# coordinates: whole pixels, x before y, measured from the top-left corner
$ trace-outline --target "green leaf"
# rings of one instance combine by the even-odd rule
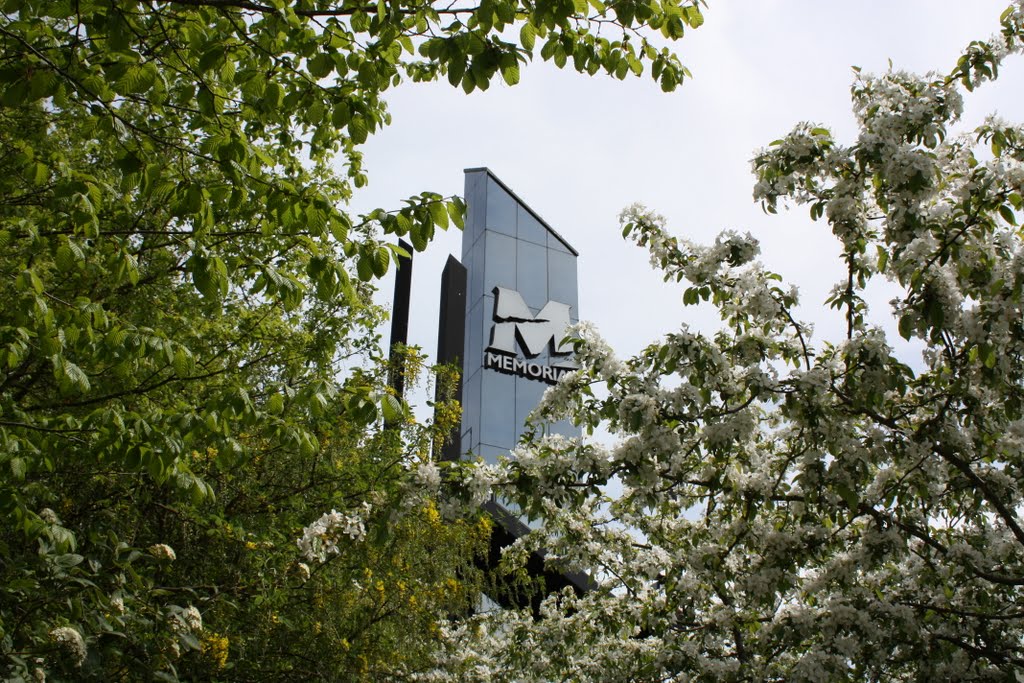
[[[334,68],[334,62],[331,56],[326,53],[321,53],[308,60],[308,66],[310,74],[317,79],[323,78],[332,72]]]
[[[909,340],[913,334],[914,330],[914,317],[908,314],[901,317],[898,324],[898,329],[899,333],[904,339]]]
[[[46,165],[39,162],[34,162],[31,166],[31,171],[30,173],[34,186],[43,186],[49,181],[49,169]]]
[[[64,553],[53,558],[54,564],[64,569],[68,569],[76,566],[82,563],[85,559],[82,555],[71,553]]]
[[[113,86],[116,92],[126,95],[142,94],[149,90],[155,82],[154,73],[150,70],[145,68],[141,65],[131,65],[118,80],[114,82]]]
[[[466,61],[463,59],[453,59],[453,60],[448,63],[448,72],[447,76],[449,83],[453,86],[455,86],[462,82],[466,74]]]
[[[36,294],[42,294],[44,287],[42,281],[38,276],[33,269],[25,269],[20,275],[18,279],[18,285],[23,288],[27,286],[31,288]]]
[[[844,484],[839,484],[836,488],[837,492],[849,508],[851,512],[855,512],[858,510],[859,502],[859,495],[848,486]]]
[[[1009,205],[1001,204],[998,209],[1000,215],[1005,221],[1011,225],[1017,225],[1017,220],[1013,210]]]
[[[503,79],[507,85],[512,86],[518,84],[520,77],[520,71],[518,65],[509,66],[501,69],[501,74]]]
[[[373,273],[376,277],[383,277],[387,272],[390,261],[390,255],[389,251],[386,247],[382,246],[375,250],[371,265]]]
[[[348,125],[352,118],[351,108],[347,102],[343,101],[336,103],[332,112],[332,122],[335,127],[339,128],[343,128]]]
[[[348,127],[350,137],[355,144],[362,144],[366,142],[368,133],[366,122],[363,117],[358,115],[352,117]]]
[[[690,5],[683,8],[682,9],[683,18],[690,27],[696,29],[703,25],[704,21],[704,17],[697,6]]]
[[[357,261],[357,274],[360,280],[364,281],[368,281],[372,279],[374,275],[374,268],[372,258],[365,255],[360,255]]]
[[[528,51],[532,51],[534,49],[536,34],[536,28],[531,22],[525,22],[520,30],[520,41],[523,48]]]
[[[73,390],[84,393],[88,391],[91,385],[88,375],[76,364],[59,356],[54,356],[54,371],[58,382],[65,391],[69,392]]]
[[[421,226],[416,226],[409,234],[410,239],[415,250],[418,251],[424,251],[429,243],[426,233]]]
[[[196,255],[190,259],[192,279],[195,286],[205,297],[214,298],[219,294],[219,289],[210,274],[206,258],[201,256]]]
[[[58,247],[55,259],[55,263],[61,271],[68,272],[76,269],[77,263],[74,254],[69,246],[65,244]]]
[[[461,198],[455,197],[447,203],[447,210],[453,224],[459,229],[464,229],[464,219],[466,208],[465,203]]]
[[[28,470],[28,463],[26,459],[21,457],[13,457],[10,461],[10,465],[12,476],[15,480],[20,481],[24,480]]]
[[[449,215],[446,203],[437,201],[429,204],[429,212],[434,223],[439,227],[443,229],[447,229],[449,222]]]
[[[332,236],[338,241],[342,243],[346,241],[351,224],[348,219],[344,214],[336,214],[331,217],[329,224]]]
[[[396,397],[390,394],[383,394],[380,402],[383,419],[388,423],[392,423],[400,421],[405,418],[405,413],[403,403]]]
[[[275,110],[283,106],[284,94],[283,88],[275,81],[269,81],[263,94],[263,100],[271,110]]]
[[[185,347],[178,345],[174,353],[172,365],[175,373],[179,378],[186,378],[192,375],[194,371],[194,360],[192,355]]]

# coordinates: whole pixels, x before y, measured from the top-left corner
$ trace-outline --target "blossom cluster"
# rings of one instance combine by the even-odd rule
[[[441,475],[438,466],[433,462],[426,462],[418,465],[414,471],[414,478],[418,485],[427,492],[436,493],[440,487],[441,481]]]
[[[172,629],[178,633],[196,633],[203,630],[203,625],[201,613],[196,607],[190,605],[183,608],[176,606],[172,606],[168,614],[168,619]]]
[[[176,560],[176,554],[173,548],[165,544],[153,544],[148,549],[149,553],[156,558],[167,561],[172,561]]]
[[[76,668],[81,667],[85,662],[87,655],[87,648],[84,638],[78,630],[72,627],[66,626],[52,629],[49,634],[51,639],[65,654]]]
[[[310,561],[324,562],[329,555],[340,553],[338,542],[344,537],[356,542],[362,541],[366,533],[365,523],[372,508],[371,503],[365,502],[360,507],[348,513],[342,513],[335,510],[324,514],[316,521],[303,529],[301,535],[297,541],[297,545],[302,555]]]
[[[1019,609],[1024,571],[1024,249],[1018,226],[1024,206],[1024,129],[991,117],[970,136],[951,134],[964,106],[962,88],[993,78],[1005,55],[1024,49],[1024,3],[1017,1],[1004,14],[1001,34],[970,45],[950,75],[858,74],[852,93],[860,133],[844,147],[824,128],[806,123],[755,157],[756,196],[770,212],[782,201],[810,205],[812,218],[826,221],[843,251],[844,273],[826,301],[846,317],[845,335],[816,342],[795,315],[796,293],[757,261],[757,241],[731,231],[705,246],[670,235],[665,218],[636,204],[620,215],[625,234],[646,249],[667,281],[690,283],[683,302],[708,301],[726,324],[708,335],[683,327],[630,360],[620,361],[591,325],[575,327],[578,370],[547,391],[535,416],[605,426],[619,441],[612,447],[542,433],[519,445],[505,463],[474,467],[474,498],[492,490],[536,515],[533,530],[505,551],[502,561],[510,571],[541,551],[551,568],[588,573],[592,589],[547,596],[538,609],[488,612],[444,627],[445,648],[433,670],[415,674],[423,681],[556,680],[1000,680],[1008,675],[1024,679],[1024,620]],[[895,293],[889,327],[870,324],[864,292],[874,278],[885,278]],[[921,351],[899,355],[892,329]]]

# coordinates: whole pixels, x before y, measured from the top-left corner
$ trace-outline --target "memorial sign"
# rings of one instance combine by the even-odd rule
[[[462,263],[466,269],[466,325],[463,369],[461,450],[492,460],[509,453],[522,433],[526,417],[538,403],[546,388],[572,369],[571,348],[563,343],[568,327],[578,321],[577,252],[528,206],[486,168],[466,170],[467,218],[463,236]],[[567,422],[550,425],[551,431],[577,436],[578,429]]]

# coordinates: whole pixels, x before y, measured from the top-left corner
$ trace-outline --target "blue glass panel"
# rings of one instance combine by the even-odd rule
[[[548,302],[547,277],[547,259],[548,249],[533,243],[520,240],[516,242],[516,287],[526,303],[535,313],[542,308]]]
[[[486,218],[486,229],[500,232],[513,237],[516,235],[517,202],[499,185],[492,179],[488,178],[487,189]]]
[[[486,193],[487,175],[485,171],[465,174],[465,200],[467,204],[467,213],[462,242],[463,248],[463,261],[465,262],[469,251],[483,232],[486,213]]]
[[[547,238],[547,244],[549,248],[555,250],[567,253],[571,253],[564,243],[552,233],[548,231]]]
[[[510,450],[515,441],[516,430],[514,422],[515,408],[515,400],[514,377],[490,370],[482,370],[481,395],[483,399],[481,407],[481,419],[480,442]]]
[[[478,439],[480,431],[480,399],[481,379],[482,369],[475,372],[468,374],[463,384],[462,425],[462,431],[465,436],[462,445],[463,452],[477,449],[474,437]]]
[[[523,427],[527,417],[539,402],[548,384],[523,378],[516,378],[516,409],[515,420],[517,427],[516,440],[523,432]],[[545,365],[547,361],[534,361]]]
[[[487,302],[481,298],[469,313],[467,322],[464,367],[464,376],[471,374],[481,367],[483,362],[482,349],[485,342],[484,336],[484,319],[488,312],[486,308]]]
[[[576,267],[576,258],[568,253],[555,250],[548,250],[548,271],[547,275],[548,287],[548,296],[551,300],[569,304],[571,308],[570,315],[575,317],[578,300],[577,272]]]
[[[479,325],[481,330],[481,337],[484,351],[492,342],[492,332],[494,323],[493,316],[495,308],[495,299],[492,295],[481,298],[482,304],[481,310],[482,314],[479,321]],[[481,355],[481,365],[483,361],[483,357]]]
[[[499,457],[509,457],[509,449],[484,443],[481,443],[475,454],[482,456],[486,462],[493,464],[496,463]]]
[[[485,292],[484,288],[485,258],[485,237],[481,237],[470,251],[470,257],[466,265],[468,273],[467,282],[467,298],[468,306],[471,307],[476,304]]]
[[[488,230],[484,236],[484,242],[485,268],[484,266],[482,293],[489,295],[493,294],[494,287],[499,286],[511,289],[516,289],[516,266],[517,256],[516,245],[517,241],[511,237]]]
[[[521,240],[526,240],[543,246],[547,246],[547,240],[548,230],[527,210],[522,205],[518,205],[518,220],[517,237]]]

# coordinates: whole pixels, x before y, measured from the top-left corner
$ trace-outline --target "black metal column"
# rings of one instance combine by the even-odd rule
[[[459,370],[459,378],[452,398],[461,404],[463,384],[462,379],[465,332],[467,269],[453,256],[449,255],[442,274],[441,285],[437,364],[441,365],[453,365]],[[453,461],[462,458],[461,435],[461,425],[455,425],[442,447],[437,459]]]
[[[400,399],[404,394],[405,368],[404,359],[396,357],[395,350],[396,345],[406,345],[408,341],[408,335],[412,272],[412,246],[400,239],[397,245],[408,253],[408,257],[402,256],[398,257],[392,313],[392,320],[389,349],[389,382]]]

